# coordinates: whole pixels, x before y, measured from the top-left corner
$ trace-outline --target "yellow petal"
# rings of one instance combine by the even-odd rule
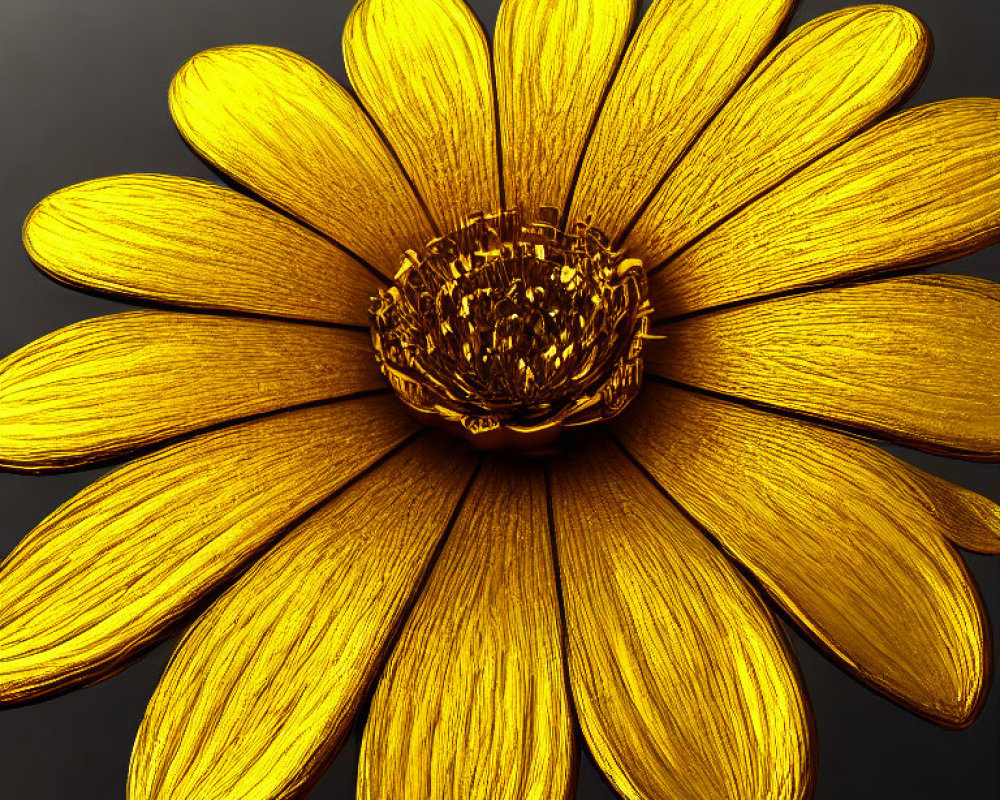
[[[573,734],[564,677],[558,598],[547,520],[544,477],[539,464],[490,461],[476,479],[380,681],[362,740],[357,800],[464,800],[489,797],[497,800],[568,799],[575,770]]]
[[[643,204],[698,133],[748,73],[771,42],[794,6],[794,0],[700,0],[693,2],[658,0],[646,13],[624,57],[596,125],[581,168],[571,207],[570,221],[593,216],[593,223],[613,240],[618,238]]]
[[[425,436],[354,484],[285,537],[210,609],[184,637],[150,703],[133,751],[128,797],[133,800],[216,797],[264,800],[294,797],[314,780],[340,748],[393,635],[415,595],[421,577],[471,475],[476,460],[463,447]]]
[[[913,276],[825,290],[757,303],[673,322],[653,329],[665,339],[652,343],[645,353],[648,370],[680,382],[829,420],[934,452],[990,460],[1000,457],[1000,285],[980,279],[942,275]]]
[[[809,716],[793,659],[781,631],[754,591],[717,551],[618,449],[604,442],[575,457],[555,460],[552,475],[552,507],[566,615],[569,675],[575,707],[590,750],[618,793],[628,800],[671,798],[711,798],[715,800],[791,800],[807,796],[811,782],[809,752]]]
[[[344,89],[314,64],[291,52],[262,46],[233,46],[201,52],[183,65],[170,86],[170,109],[177,127],[196,152],[266,199],[308,223],[390,277],[396,273],[405,249],[421,247],[434,235],[425,214],[398,165],[361,109]]]
[[[289,412],[199,436],[140,459],[95,482],[43,521],[13,552],[0,568],[0,703],[20,702],[88,683],[117,671],[273,540],[294,521],[412,433],[416,427],[390,398],[365,398]]]
[[[123,295],[179,305],[367,326],[369,299],[385,285],[345,252],[314,233],[238,193],[203,181],[160,175],[126,175],[95,180],[65,188],[44,199],[33,210],[25,223],[24,242],[30,256],[45,272],[66,283]]]
[[[82,465],[227,420],[383,387],[366,333],[276,321],[150,311],[139,311],[102,317],[71,325],[33,342],[0,362],[0,464],[7,467],[38,469]]]
[[[533,218],[542,206],[564,209],[575,170],[607,84],[619,61],[632,26],[636,8],[632,0],[505,0],[500,10],[494,42],[496,79],[505,186],[509,205],[517,205]]]
[[[999,518],[994,505],[905,465],[872,446],[816,426],[677,389],[650,385],[629,418],[616,427],[622,442],[666,490],[737,560],[744,564],[783,608],[851,673],[919,713],[952,727],[970,722],[982,699],[988,667],[986,629],[979,597],[965,567],[942,534],[960,531],[963,526],[995,529]]]
[[[499,173],[493,89],[487,39],[475,16],[462,0],[359,0],[346,23],[343,48],[348,74],[355,91],[388,140],[442,232],[452,231],[473,213],[493,211],[500,206]]]
[[[1000,117],[1000,100],[970,98],[942,102],[914,109],[883,122],[816,161],[676,255],[651,277],[650,291],[658,319],[850,276],[869,275],[903,267],[928,265],[968,254],[1000,240]]]
[[[651,270],[696,237],[821,154],[848,138],[900,102],[918,81],[929,61],[931,46],[930,34],[918,19],[907,11],[889,6],[858,6],[836,11],[802,26],[771,53],[714,119],[673,172],[667,178],[627,239],[627,250],[642,257]]]

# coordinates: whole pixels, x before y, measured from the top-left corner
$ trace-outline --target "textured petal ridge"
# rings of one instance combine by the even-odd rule
[[[479,473],[423,591],[380,680],[362,741],[358,799],[444,800],[488,797],[500,800],[568,800],[575,770],[575,746],[564,674],[558,597],[548,529],[544,476],[540,466],[491,461]]]
[[[170,86],[170,107],[176,126],[196,152],[270,202],[285,210],[345,247],[390,278],[396,272],[406,249],[422,246],[433,237],[433,229],[400,168],[377,131],[348,92],[322,70],[299,55],[277,48],[258,46],[231,46],[201,52],[183,65]]]
[[[635,17],[635,0],[507,0],[501,6],[494,42],[494,55],[505,186],[509,205],[516,204],[529,219],[544,205],[562,211],[567,201],[573,176],[607,85],[618,64]]]
[[[290,532],[212,606],[184,637],[151,701],[137,739],[130,769],[129,799],[192,800],[206,795],[261,800],[298,797],[315,780],[340,748],[396,630],[406,612],[475,465],[475,457],[453,442],[425,436],[377,467]],[[191,724],[191,720],[211,720],[211,724]]]
[[[719,112],[658,191],[626,240],[626,248],[643,259],[649,269],[656,267],[704,231],[858,131],[900,102],[919,80],[929,62],[931,47],[930,34],[916,17],[901,9],[881,5],[850,7],[823,16],[799,28],[778,45]]]
[[[83,465],[222,422],[302,404],[386,387],[374,363],[369,336],[361,332],[275,321],[139,310],[87,320],[42,337],[0,362],[0,464],[8,467],[38,469]]]
[[[643,352],[648,371],[690,385],[794,411],[877,434],[891,440],[943,454],[986,460],[1000,459],[1000,285],[977,278],[942,275],[919,275],[845,286],[735,307],[658,326],[653,332],[664,337]]]
[[[964,98],[921,106],[897,115],[858,135],[805,168],[701,238],[658,270],[651,264],[650,295],[659,318],[683,314],[737,301],[851,277],[862,277],[905,267],[924,266],[966,255],[1000,241],[1000,137],[1000,99]]]
[[[487,39],[477,19],[463,0],[360,0],[353,8],[344,31],[344,56],[352,85],[393,148],[442,232],[454,230],[473,213],[489,213],[500,206],[500,180],[490,56]]]
[[[85,182],[55,192],[36,205],[24,225],[24,243],[29,254],[44,272],[69,284],[132,297],[179,305],[343,324],[368,325],[367,307],[370,298],[384,285],[349,255],[320,236],[239,193],[204,181],[161,175],[123,175]]]
[[[811,786],[810,717],[792,655],[776,622],[753,590],[722,556],[619,450],[606,442],[585,453],[554,461],[552,469],[552,505],[566,613],[569,675],[577,714],[592,753],[618,793],[628,800],[655,800],[659,798],[712,798],[716,800],[794,800],[807,797]]]
[[[644,16],[626,52],[595,127],[583,161],[569,216],[571,221],[593,217],[593,223],[614,240],[621,236],[629,222],[693,139],[755,65],[775,37],[794,6],[794,0],[688,0],[657,0]]]
[[[100,479],[50,515],[28,535],[0,567],[0,704],[38,698],[110,675],[168,632],[175,622],[281,534],[285,527],[414,432],[416,427],[390,398],[365,398],[288,412],[195,437],[144,457]]]
[[[621,442],[647,470],[737,561],[741,562],[784,609],[849,672],[911,709],[948,727],[969,724],[980,708],[989,674],[988,630],[979,596],[964,564],[945,538],[968,529],[980,536],[997,538],[997,506],[898,461],[873,446],[817,426],[671,387],[650,386],[629,418],[615,427]]]

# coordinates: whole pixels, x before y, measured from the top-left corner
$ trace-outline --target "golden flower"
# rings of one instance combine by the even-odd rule
[[[111,675],[214,597],[177,647],[138,734],[128,783],[131,800],[289,797],[309,786],[341,744],[370,687],[376,686],[361,748],[359,798],[562,798],[574,783],[578,728],[610,782],[624,798],[802,798],[812,787],[811,714],[782,630],[733,560],[847,671],[909,708],[948,727],[969,724],[981,703],[989,665],[979,594],[950,542],[981,552],[1000,552],[1000,507],[914,468],[862,440],[867,435],[965,459],[1000,459],[1000,287],[981,279],[883,272],[954,259],[1000,238],[1000,101],[957,99],[912,109],[875,124],[914,89],[929,61],[929,34],[912,14],[887,6],[851,7],[810,22],[771,48],[793,0],[658,0],[637,26],[631,0],[504,0],[493,47],[462,0],[361,0],[347,23],[344,54],[359,102],[315,66],[288,51],[247,45],[206,51],[183,65],[169,92],[175,123],[195,150],[268,203],[206,182],[156,175],[120,176],[72,186],[41,201],[24,226],[27,250],[46,273],[71,284],[171,306],[87,320],[32,343],[0,364],[0,461],[13,470],[65,469],[145,450],[73,498],[32,531],[0,569],[0,701],[14,705]],[[484,454],[436,425],[485,446],[534,451]]]

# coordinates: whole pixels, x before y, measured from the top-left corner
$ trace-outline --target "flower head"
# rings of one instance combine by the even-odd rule
[[[953,545],[1000,553],[1000,507],[892,457],[863,438],[877,438],[960,458],[1000,460],[1000,288],[984,279],[888,273],[965,255],[1000,240],[1000,101],[973,97],[917,107],[880,121],[912,91],[929,62],[929,35],[916,17],[887,5],[844,8],[778,39],[792,0],[657,0],[638,24],[631,0],[504,0],[492,45],[463,0],[360,0],[348,20],[343,47],[356,98],[304,58],[276,48],[238,45],[199,53],[181,68],[170,89],[170,111],[191,147],[258,197],[205,182],[157,175],[119,176],[72,186],[43,199],[25,222],[25,247],[43,270],[69,283],[176,307],[100,317],[50,334],[0,362],[0,464],[18,470],[73,467],[136,455],[46,518],[0,567],[0,703],[38,699],[114,673],[199,608],[152,699],[135,744],[129,779],[130,800],[267,799],[300,795],[340,748],[370,689],[374,691],[361,749],[358,798],[563,798],[570,794],[581,738],[618,793],[631,800],[684,797],[795,800],[809,796],[815,762],[808,704],[793,656],[765,595],[847,670],[890,698],[947,727],[970,724],[983,702],[989,657],[982,603]]]

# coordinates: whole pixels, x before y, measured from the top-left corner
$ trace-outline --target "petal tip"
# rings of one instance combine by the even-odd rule
[[[964,688],[963,692],[942,702],[931,711],[926,712],[926,716],[933,722],[944,728],[951,730],[963,730],[974,724],[980,716],[983,710],[989,686],[984,675],[980,675],[978,682]]]
[[[925,687],[926,695],[922,700],[913,695],[918,705],[909,707],[930,721],[946,729],[957,730],[965,729],[975,723],[982,713],[991,683],[992,667],[991,644],[985,610],[973,586],[976,597],[975,605],[978,611],[978,631],[970,630],[968,637],[955,637],[966,641],[954,641],[951,663],[941,663],[942,672],[939,679],[948,674],[951,680],[928,680]]]
[[[45,213],[53,204],[53,198],[57,192],[47,196],[35,204],[26,216],[21,229],[21,236],[23,245],[32,261],[39,265],[39,252],[34,240],[34,235],[36,231],[38,217]]]
[[[53,271],[55,265],[40,238],[44,237],[47,227],[45,222],[60,222],[66,220],[68,216],[67,212],[75,194],[83,187],[88,187],[111,179],[109,178],[98,178],[69,185],[52,192],[37,202],[26,215],[21,231],[22,243],[29,257],[38,268],[51,277],[57,277]]]
[[[290,57],[299,58],[296,53],[272,46],[248,44],[238,44],[234,45],[223,45],[205,49],[194,54],[181,64],[171,80],[168,92],[168,102],[172,116],[184,101],[183,91],[191,79],[197,77],[201,68],[220,61],[233,61],[241,55],[262,57],[270,56],[280,58]]]

